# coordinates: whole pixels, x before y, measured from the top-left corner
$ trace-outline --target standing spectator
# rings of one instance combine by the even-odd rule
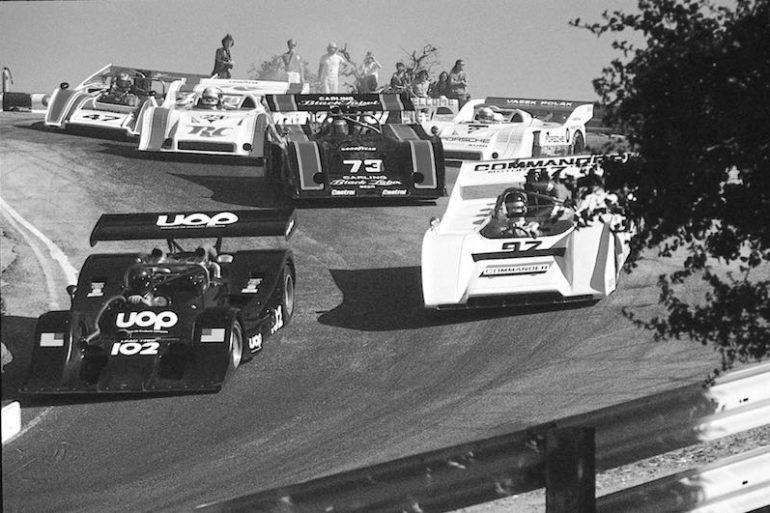
[[[318,73],[321,86],[321,92],[326,94],[331,93],[335,94],[338,92],[339,80],[339,75],[341,66],[347,67],[347,61],[342,55],[338,53],[338,48],[336,42],[330,42],[327,47],[327,53],[322,56],[320,60]]]
[[[304,75],[301,57],[296,53],[295,49],[297,45],[296,41],[290,38],[287,42],[288,51],[282,54],[282,58],[285,70],[287,74],[287,78],[290,83],[304,83]]]
[[[216,50],[214,68],[211,75],[217,78],[228,79],[232,77],[230,71],[233,67],[234,63],[232,59],[230,50],[234,43],[234,39],[230,34],[226,34],[226,36],[221,40],[222,46]]]
[[[368,51],[365,56],[363,63],[360,65],[359,70],[358,91],[361,93],[370,93],[376,91],[378,87],[378,82],[379,78],[378,71],[383,67],[377,60],[371,51]]]
[[[450,91],[448,98],[458,99],[461,107],[467,100],[468,95],[467,90],[467,78],[464,69],[464,62],[462,59],[458,59],[449,74],[448,80]]]
[[[429,76],[427,70],[420,70],[417,74],[416,79],[412,82],[411,89],[413,95],[417,97],[424,98],[428,97],[428,90],[431,84],[430,83]]]
[[[442,71],[439,76],[438,80],[431,85],[429,92],[430,96],[434,98],[448,97],[450,93],[449,82],[449,75],[447,71]]]
[[[390,82],[390,87],[392,92],[399,93],[403,92],[408,90],[409,86],[409,78],[406,71],[406,66],[401,62],[396,63],[396,72],[392,76]]]

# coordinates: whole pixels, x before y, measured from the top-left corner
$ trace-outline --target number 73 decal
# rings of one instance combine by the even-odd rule
[[[382,172],[382,159],[346,159],[348,160],[343,160],[343,164],[347,166],[351,166],[348,172],[351,173],[357,173],[362,166],[363,166],[364,171],[372,173],[378,173]]]

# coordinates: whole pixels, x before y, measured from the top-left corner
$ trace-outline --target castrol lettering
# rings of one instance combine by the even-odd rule
[[[178,317],[174,312],[166,311],[157,313],[150,311],[143,311],[141,312],[121,312],[117,315],[116,324],[117,328],[147,328],[152,327],[152,331],[159,331],[167,329],[176,325],[178,321]]]
[[[222,227],[237,222],[238,218],[236,214],[229,212],[223,212],[210,216],[204,213],[182,214],[177,214],[172,217],[168,215],[160,215],[156,223],[160,228],[195,228],[204,227],[208,228],[215,227]]]

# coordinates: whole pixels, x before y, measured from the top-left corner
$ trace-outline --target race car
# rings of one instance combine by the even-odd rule
[[[586,124],[593,117],[593,104],[589,102],[557,100],[489,97],[485,99],[478,99],[467,102],[452,121],[433,120],[422,123],[425,130],[439,136],[444,146],[444,153],[448,163],[458,164],[468,160],[487,160],[572,155],[581,153],[585,150]]]
[[[129,214],[104,214],[91,233],[91,245],[104,241],[167,240],[168,251],[155,248],[147,252],[91,254],[84,262],[76,285],[67,286],[72,302],[69,310],[46,312],[37,321],[29,375],[20,392],[35,394],[183,392],[216,392],[242,362],[249,359],[262,348],[263,340],[290,322],[294,311],[295,266],[291,250],[284,247],[223,251],[223,238],[267,236],[289,239],[295,227],[294,211],[267,209],[211,212],[181,212]],[[216,240],[196,247],[183,248],[180,239]]]
[[[302,85],[279,81],[220,79],[206,79],[195,82],[180,81],[171,87],[162,106],[150,106],[144,115],[139,145],[140,151],[167,152],[238,156],[262,159],[264,147],[264,133],[268,125],[268,114],[262,103],[262,95],[270,93],[285,93],[296,89],[301,90]]]
[[[44,122],[47,126],[65,129],[73,127],[84,127],[111,132],[122,132],[129,136],[138,135],[142,118],[148,107],[157,106],[158,98],[162,99],[173,82],[181,80],[189,80],[196,81],[206,76],[200,75],[150,70],[120,66],[109,64],[72,89],[65,81],[54,91],[49,100]]]
[[[389,94],[330,94],[326,95],[270,95],[266,97],[273,125],[265,134],[265,171],[267,176],[279,183],[286,196],[297,199],[375,197],[380,198],[434,199],[444,195],[445,174],[442,145],[438,138],[429,136],[416,121],[414,106],[408,96]]]
[[[533,170],[519,167],[515,161],[463,163],[442,219],[434,218],[423,239],[421,261],[424,306],[434,309],[473,308],[597,301],[615,290],[620,271],[629,253],[629,242],[634,230],[626,224],[618,198],[605,193],[598,187],[578,203],[555,194],[554,175],[570,170],[571,175],[578,174],[573,161],[561,166],[544,163],[536,181],[530,181]],[[596,162],[584,162],[584,178],[596,178],[592,170]]]

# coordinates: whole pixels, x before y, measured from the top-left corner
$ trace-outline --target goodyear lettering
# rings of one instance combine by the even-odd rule
[[[129,328],[133,327],[144,328],[152,327],[155,332],[175,326],[178,321],[178,317],[174,312],[168,311],[157,313],[150,311],[143,311],[141,312],[121,312],[117,315],[116,324],[117,328]]]
[[[354,152],[352,151],[361,152],[371,152],[376,151],[376,147],[366,146],[351,146],[347,147],[344,147],[340,148],[340,151],[345,152]]]
[[[183,214],[176,214],[171,222],[168,215],[159,215],[156,225],[162,228],[173,228],[182,227],[187,228],[208,227],[221,227],[238,222],[238,217],[234,213],[228,212],[224,212],[213,215],[213,217],[203,213],[195,213],[187,215]]]

